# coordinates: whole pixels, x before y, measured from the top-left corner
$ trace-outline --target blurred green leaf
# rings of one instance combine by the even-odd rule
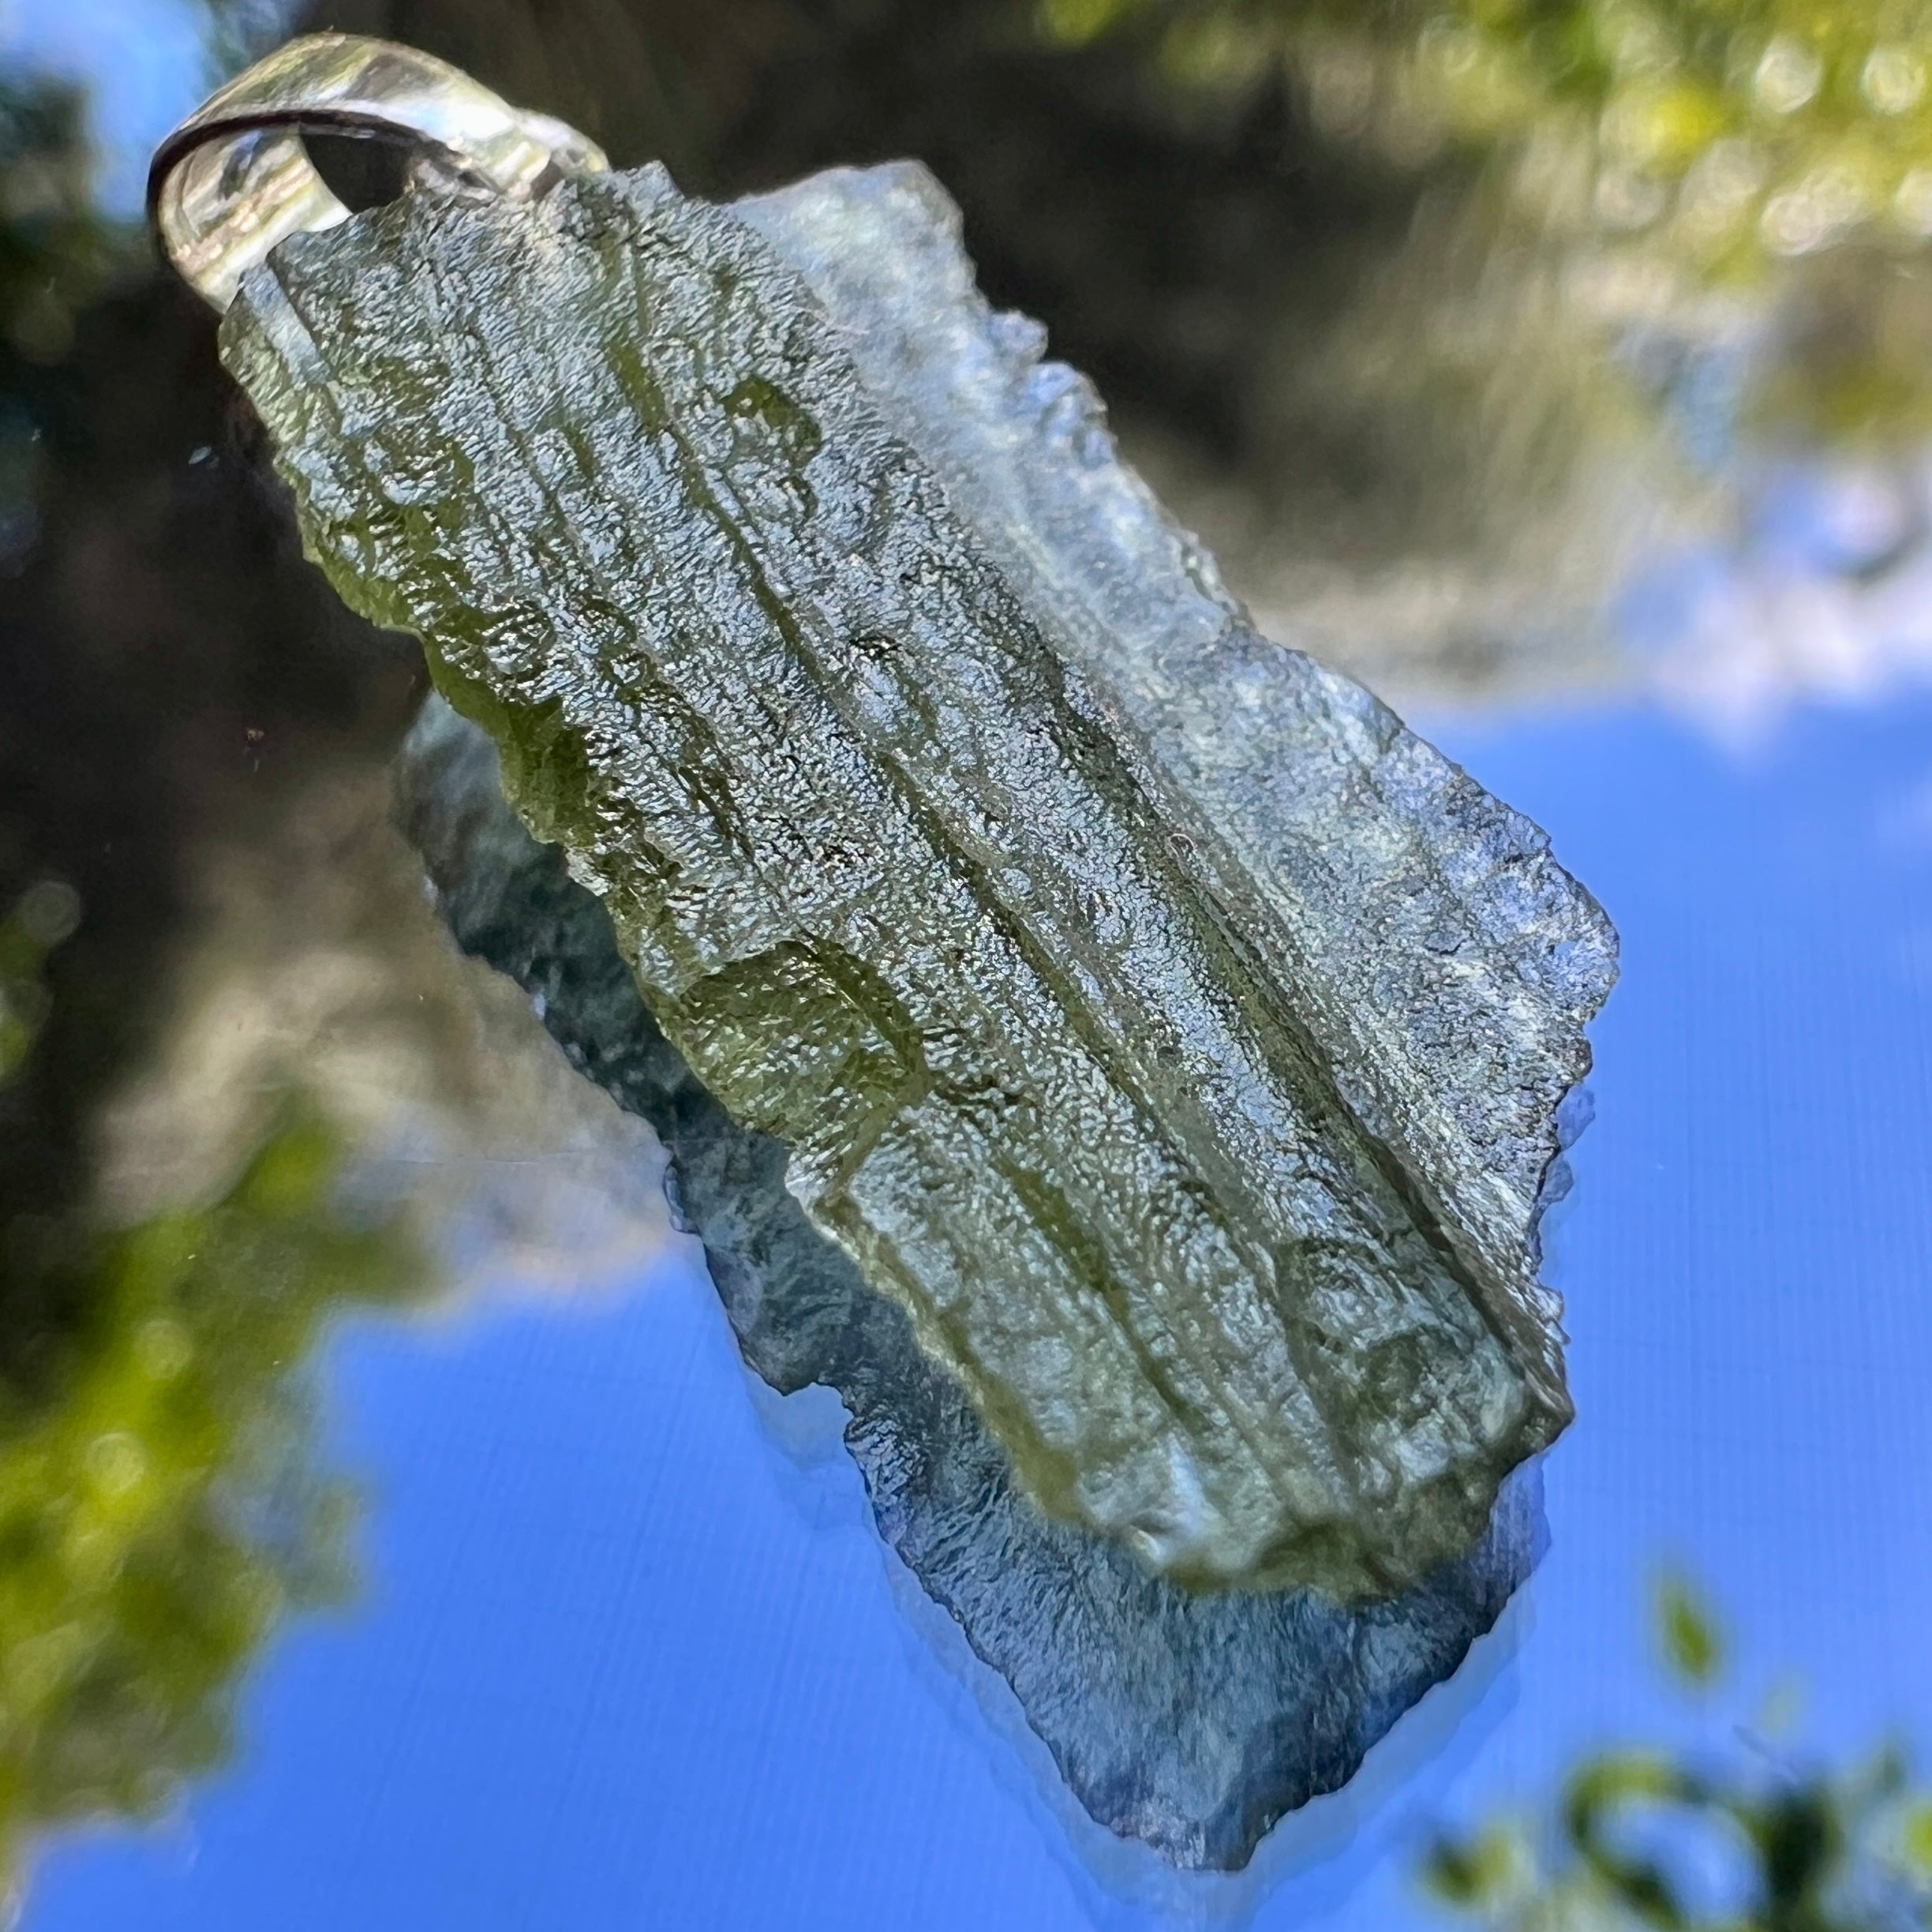
[[[1932,1878],[1932,1799],[1921,1799],[1910,1806],[1904,1820],[1900,1839],[1907,1858],[1920,1871]]]
[[[1527,1855],[1515,1832],[1500,1823],[1489,1825],[1467,1840],[1439,1837],[1427,1855],[1420,1878],[1425,1891],[1439,1903],[1465,1912],[1490,1912],[1504,1902],[1518,1887],[1527,1864]]]
[[[1716,1619],[1707,1604],[1687,1578],[1675,1573],[1663,1578],[1657,1586],[1656,1601],[1658,1637],[1665,1663],[1672,1673],[1688,1684],[1702,1688],[1714,1683],[1721,1675],[1724,1662],[1724,1646]]]

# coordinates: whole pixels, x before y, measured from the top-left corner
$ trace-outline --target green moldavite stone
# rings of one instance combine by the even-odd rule
[[[685,198],[659,169],[564,184],[538,204],[480,206],[419,195],[282,248],[248,279],[224,327],[224,355],[270,429],[312,552],[358,611],[422,638],[438,687],[498,742],[510,798],[606,905],[653,1013],[692,1068],[739,1121],[786,1142],[792,1192],[957,1375],[1041,1507],[1125,1540],[1148,1567],[1193,1585],[1305,1583],[1351,1597],[1403,1589],[1473,1544],[1505,1475],[1568,1420],[1556,1303],[1535,1282],[1534,1223],[1562,1099],[1588,1066],[1582,1031],[1614,975],[1614,938],[1598,908],[1548,858],[1545,841],[1353,684],[1255,633],[1204,556],[1118,460],[1085,384],[1041,356],[1038,329],[979,298],[949,204],[919,169],[840,172],[728,208]]]

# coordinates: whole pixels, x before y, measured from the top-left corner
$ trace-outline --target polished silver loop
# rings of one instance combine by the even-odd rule
[[[514,108],[455,67],[410,47],[371,38],[331,34],[307,36],[289,43],[228,83],[167,137],[155,152],[148,182],[148,217],[173,266],[218,311],[228,307],[243,275],[289,234],[338,226],[350,213],[317,173],[301,140],[304,132],[389,139],[415,149],[421,167],[445,186],[518,199],[541,193],[560,176],[599,171],[608,165],[598,147],[561,122]]]

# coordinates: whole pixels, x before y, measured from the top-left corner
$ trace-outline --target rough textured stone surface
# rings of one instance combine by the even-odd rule
[[[1103,1826],[1146,1843],[1181,1868],[1240,1868],[1278,1817],[1350,1778],[1366,1751],[1421,1695],[1451,1673],[1530,1571],[1541,1535],[1540,1491],[1534,1464],[1511,1477],[1477,1548],[1398,1600],[1350,1611],[1312,1591],[1190,1590],[1148,1573],[1115,1540],[1043,1515],[1025,1497],[957,1380],[919,1348],[904,1310],[863,1282],[850,1258],[815,1230],[785,1185],[783,1145],[738,1125],[694,1077],[646,1010],[604,908],[570,877],[560,851],[534,843],[500,794],[496,752],[483,734],[432,699],[413,734],[400,770],[400,818],[422,854],[459,943],[520,982],[571,1059],[665,1140],[678,1214],[698,1235],[747,1363],[781,1393],[822,1383],[837,1391],[850,1413],[845,1432],[883,1536],[982,1659],[1006,1679],[1076,1799]]]
[[[1598,910],[1548,859],[1544,841],[1357,687],[1256,635],[1200,556],[1114,459],[1084,387],[978,301],[935,189],[911,170],[828,177],[734,210],[692,202],[650,170],[564,185],[534,208],[405,203],[280,249],[230,313],[224,353],[272,430],[313,552],[358,609],[422,635],[440,689],[503,747],[509,796],[603,900],[657,1023],[736,1119],[785,1144],[791,1191],[954,1374],[1046,1510],[1118,1537],[1150,1568],[1196,1584],[1309,1583],[1352,1597],[1398,1592],[1471,1548],[1506,1475],[1568,1418],[1554,1306],[1534,1282],[1533,1220],[1560,1099],[1587,1065],[1580,1028],[1608,987],[1614,942]]]

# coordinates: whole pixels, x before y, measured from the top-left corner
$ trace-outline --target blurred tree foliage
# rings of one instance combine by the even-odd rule
[[[1808,1765],[1735,1730],[1721,1749],[1611,1749],[1587,1758],[1570,1773],[1545,1815],[1500,1818],[1470,1833],[1439,1839],[1422,1871],[1425,1890],[1439,1905],[1496,1932],[1919,1932],[1932,1923],[1932,1795],[1915,1783],[1903,1752],[1888,1747],[1844,1770]],[[1664,1661],[1683,1690],[1702,1701],[1720,1679],[1725,1646],[1712,1614],[1683,1578],[1670,1577],[1657,1591],[1658,1638]]]
[[[1932,230],[1932,9],[1912,0],[1428,0],[1371,7],[1355,0],[1040,0],[1042,32],[1065,45],[1128,33],[1145,43],[1163,74],[1183,88],[1246,88],[1285,62],[1307,88],[1318,124],[1336,137],[1366,140],[1400,160],[1424,161],[1451,143],[1516,145],[1531,159],[1526,184],[1545,191],[1581,182],[1594,223],[1612,232],[1660,229],[1687,253],[1715,269],[1735,271],[1764,255],[1805,255],[1864,227],[1921,239]]]
[[[24,1841],[37,1829],[88,1814],[152,1814],[228,1750],[230,1706],[241,1675],[280,1614],[341,1593],[348,1494],[314,1472],[302,1367],[329,1315],[349,1305],[399,1303],[421,1290],[427,1274],[410,1236],[394,1216],[359,1225],[337,1201],[342,1149],[327,1129],[299,1118],[283,1121],[223,1199],[97,1237],[43,1263],[75,1277],[63,1299],[84,1312],[55,1352],[32,1356],[0,1339],[0,1870],[17,1884]]]
[[[1267,93],[1287,77],[1318,137],[1425,177],[1484,163],[1490,244],[1499,263],[1542,264],[1580,305],[1624,324],[1682,326],[1703,295],[1746,296],[1761,326],[1750,402],[1765,421],[1818,436],[1900,441],[1932,428],[1932,301],[1924,246],[1932,234],[1932,8],[1908,0],[1039,0],[1038,31],[1068,48],[1116,43],[1131,47],[1178,95],[1225,103]]]

